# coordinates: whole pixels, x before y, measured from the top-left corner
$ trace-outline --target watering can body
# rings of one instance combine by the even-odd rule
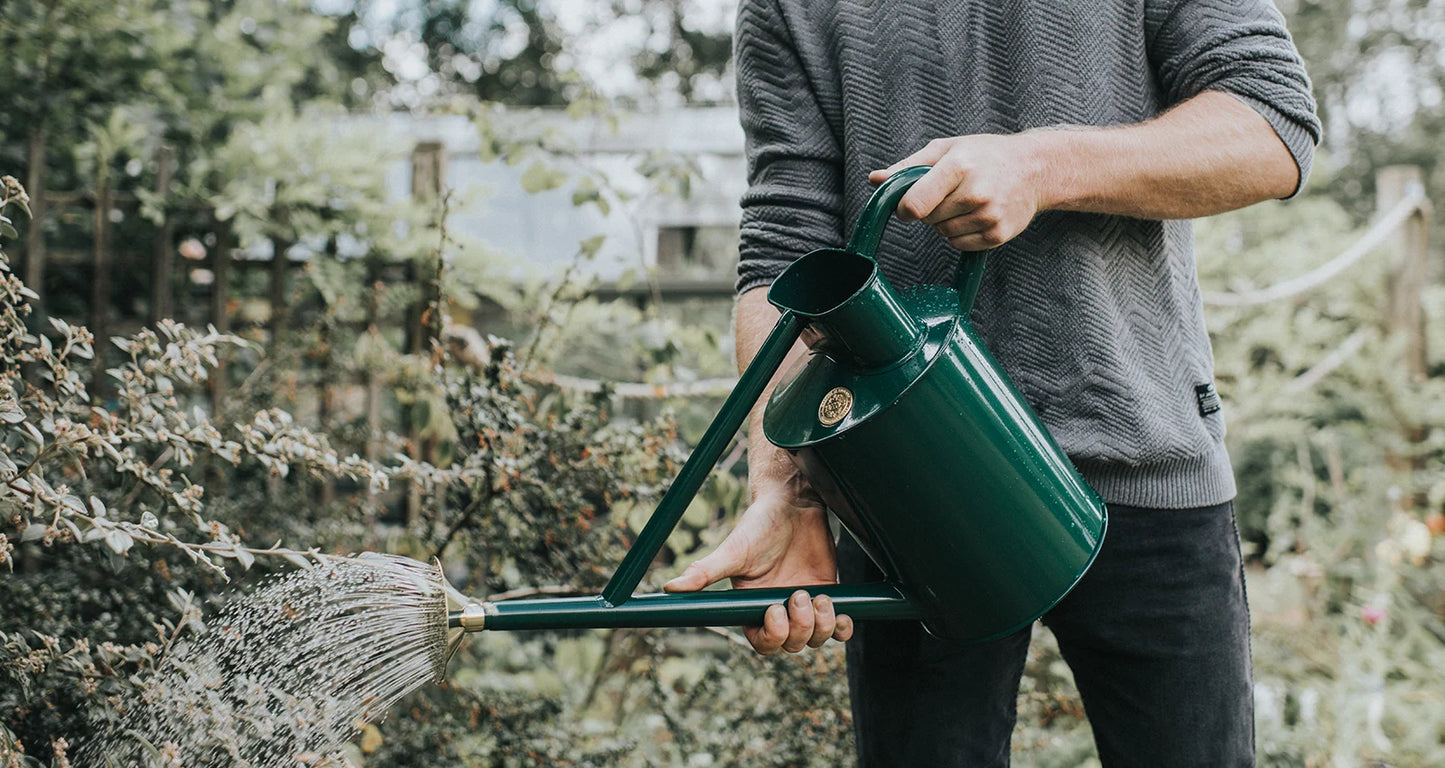
[[[790,452],[826,503],[888,578],[907,595],[929,632],[938,636],[979,641],[1005,634],[1032,622],[1064,596],[1081,577],[1101,547],[1106,519],[1103,504],[1077,473],[973,331],[958,290],[926,285],[895,294],[869,259],[847,251],[811,253],[775,282],[769,298],[786,310],[802,313],[813,332],[813,351],[805,365],[775,390],[764,417],[767,439]],[[862,285],[832,307],[822,307],[814,269],[846,270],[853,259]],[[869,325],[894,327],[872,337],[862,351],[840,327],[864,321],[839,314],[862,314]]]
[[[965,256],[953,287],[921,286],[895,292],[872,259],[886,225],[906,189],[929,169],[920,166],[899,172],[882,185],[865,207],[847,248],[814,250],[777,277],[767,296],[783,315],[600,596],[479,603],[458,598],[451,605],[450,626],[460,630],[761,624],[762,612],[799,588],[832,597],[838,612],[862,619],[918,619],[936,636],[967,640],[986,640],[1027,625],[1063,598],[1084,573],[1102,545],[1106,524],[1105,506],[1078,474],[974,332],[968,318],[984,265],[982,256]],[[634,596],[632,592],[718,458],[800,336],[812,349],[805,363],[775,388],[764,415],[767,439],[789,451],[836,516],[886,574],[882,583]]]

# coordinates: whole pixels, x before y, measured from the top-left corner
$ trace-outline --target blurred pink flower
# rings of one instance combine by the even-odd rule
[[[194,238],[189,238],[181,243],[178,248],[180,255],[184,258],[189,260],[198,261],[205,258],[207,252],[205,246],[198,240]]]
[[[1361,610],[1361,618],[1368,624],[1373,626],[1385,618],[1387,613],[1384,607],[1372,605],[1366,605]]]

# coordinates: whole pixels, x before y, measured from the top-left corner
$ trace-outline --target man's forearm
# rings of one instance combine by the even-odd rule
[[[1249,106],[1227,93],[1206,91],[1145,123],[1110,128],[1041,130],[1027,134],[1035,139],[1042,198],[1040,208],[1115,214],[1157,219],[1179,219],[1206,216],[1293,194],[1299,182],[1299,170],[1289,152],[1267,121]]]
[[[781,485],[804,484],[801,474],[786,452],[768,442],[763,434],[762,419],[764,406],[777,382],[776,374],[750,415],[748,462],[750,486],[755,497],[762,489]],[[736,356],[739,370],[745,369],[778,321],[781,313],[766,300],[766,290],[759,288],[744,293],[737,300],[735,331]],[[789,354],[780,371],[787,371],[806,352],[806,348],[800,341]]]
[[[958,250],[975,251],[995,248],[1019,235],[1039,212],[1054,209],[1161,219],[1195,218],[1290,195],[1298,185],[1299,167],[1268,121],[1233,95],[1205,91],[1147,122],[1117,127],[1053,127],[1006,135],[980,134],[937,139],[889,167],[869,174],[876,184],[910,165],[930,165],[933,169],[914,184],[900,201],[898,213],[906,221],[923,220]]]

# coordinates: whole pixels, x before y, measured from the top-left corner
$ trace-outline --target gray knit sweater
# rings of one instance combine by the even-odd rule
[[[1042,126],[1136,124],[1206,89],[1232,93],[1268,119],[1306,176],[1320,131],[1305,71],[1278,12],[1265,0],[742,0],[736,38],[738,93],[747,141],[750,187],[743,198],[739,291],[767,284],[791,261],[811,249],[841,244],[872,189],[866,174],[901,159],[934,138],[980,133],[1011,133]],[[1018,238],[993,251],[972,319],[982,337],[1090,484],[1110,503],[1171,508],[1219,504],[1235,495],[1220,412],[1203,387],[1212,383],[1213,361],[1202,315],[1190,222],[1046,211]],[[878,255],[883,270],[895,286],[949,281],[958,256],[930,227],[893,221]]]

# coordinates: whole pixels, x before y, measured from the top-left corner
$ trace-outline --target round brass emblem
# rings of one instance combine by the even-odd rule
[[[850,411],[853,404],[853,396],[850,390],[844,387],[836,387],[827,393],[820,404],[818,411],[818,419],[825,426],[832,426],[840,422]]]

